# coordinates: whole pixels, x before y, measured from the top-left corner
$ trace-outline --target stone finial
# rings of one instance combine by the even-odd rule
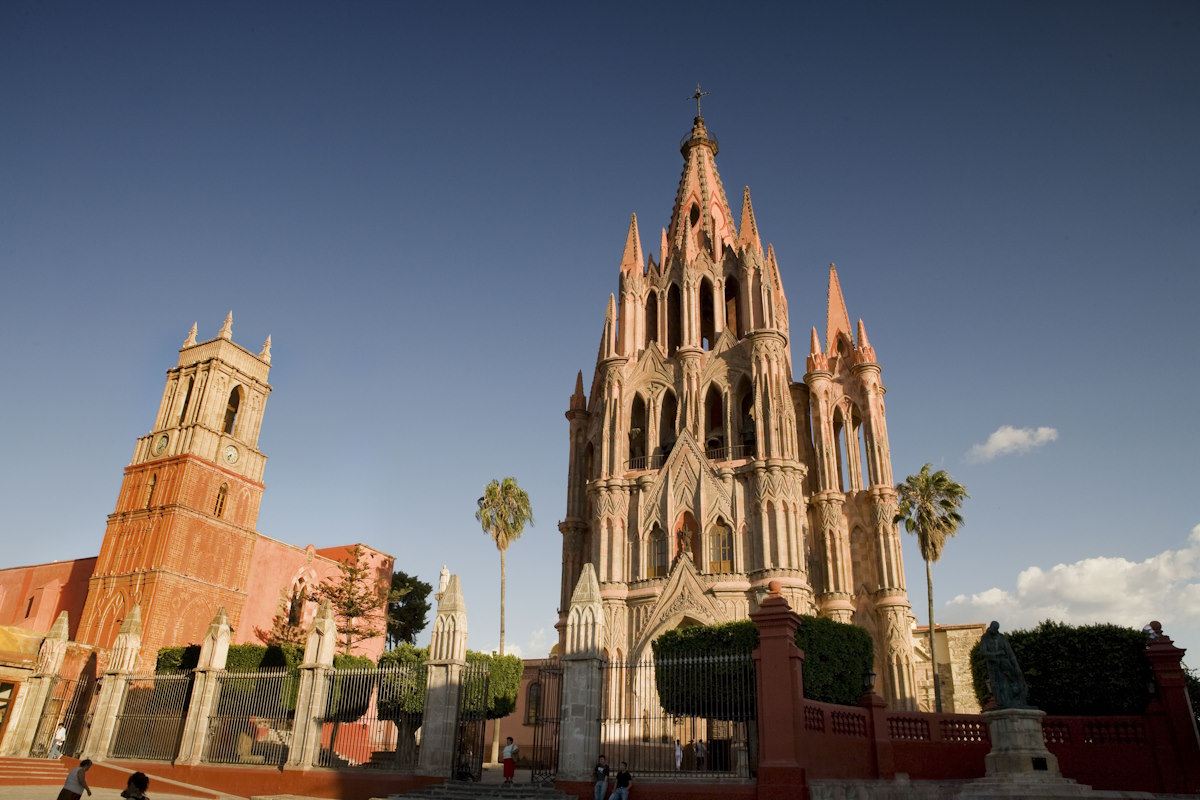
[[[857,345],[855,349],[855,363],[875,363],[876,359],[875,352],[868,339],[862,319],[857,320]]]
[[[309,631],[305,646],[304,661],[305,665],[332,666],[337,644],[337,631],[331,604],[329,600],[325,599],[320,604]]]
[[[232,331],[233,315],[231,310],[227,315],[221,328],[218,334],[219,338],[227,340],[231,340],[232,336]]]
[[[201,650],[198,663],[198,668],[224,669],[226,663],[232,630],[225,607],[220,607],[210,624],[206,635],[201,645]]]
[[[636,214],[632,214],[630,223],[620,265],[620,272],[627,272],[637,271],[639,274],[645,263],[638,228]]]
[[[577,372],[577,378],[574,392],[570,399],[569,408],[570,411],[586,411],[587,398],[584,393],[582,371]]]
[[[616,306],[615,295],[610,293],[610,297],[607,305],[604,332],[603,353],[603,357],[608,358],[616,354]]]
[[[437,595],[440,597],[446,590],[448,583],[450,574],[446,565],[444,563],[439,573],[439,581]]]
[[[197,341],[197,324],[195,321],[190,329],[186,339],[180,348],[186,348],[194,346]]]
[[[828,359],[822,351],[817,330],[814,326],[811,331],[810,348],[810,352],[807,358],[807,372],[828,371],[829,367]]]
[[[46,675],[58,673],[65,656],[67,643],[69,638],[69,623],[67,611],[63,610],[59,614],[40,645],[37,657],[37,673]]]
[[[272,340],[270,335],[268,335],[259,354],[259,358],[269,364],[271,363],[271,350]]]
[[[600,657],[603,639],[604,619],[599,585],[594,567],[591,563],[585,563],[571,598],[570,608],[568,614],[564,657]]]
[[[661,233],[661,237],[659,259],[660,267],[665,265],[669,254],[669,246],[667,232],[666,228],[662,228]]]
[[[464,662],[466,657],[467,621],[466,612],[458,574],[451,574],[447,582],[446,589],[439,595],[437,614],[434,622],[429,653],[429,661],[454,662]]]

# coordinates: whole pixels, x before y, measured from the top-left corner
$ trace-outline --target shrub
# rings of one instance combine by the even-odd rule
[[[406,642],[402,642],[397,647],[382,654],[379,661],[379,667],[392,669],[381,673],[377,705],[379,718],[395,721],[408,720],[423,713],[426,685],[426,671],[424,666],[428,656],[428,648],[418,648]]]
[[[229,646],[225,669],[229,672],[252,672],[261,669],[286,668],[290,673],[298,674],[299,666],[303,659],[303,648],[293,645],[280,644],[267,646],[255,644],[241,644]],[[155,672],[174,672],[195,669],[198,664],[200,653],[200,645],[190,645],[181,647],[165,647],[158,651]]]
[[[523,661],[517,656],[509,654],[501,656],[476,652],[468,650],[466,655],[468,665],[482,664],[486,666],[488,678],[486,719],[496,719],[508,716],[515,708],[524,666]]]
[[[1007,636],[1026,680],[1030,705],[1052,714],[1104,715],[1143,713],[1149,699],[1150,667],[1144,655],[1147,637],[1142,631],[1110,624],[1074,626],[1047,620],[1031,630],[1013,630]],[[975,692],[982,708],[993,699],[987,681],[987,669],[977,643],[971,652],[971,666]]]
[[[715,664],[712,683],[707,686],[684,680],[679,672],[685,666],[672,663],[675,659],[706,654],[735,654],[747,652],[758,646],[758,630],[751,620],[719,625],[679,628],[665,633],[652,643],[656,665],[662,663],[666,669],[656,668],[656,683],[664,709],[673,714],[721,719],[730,713],[720,709],[748,709],[752,714],[757,705],[754,668],[733,662],[727,665]],[[869,634],[861,628],[824,618],[802,616],[795,643],[804,651],[803,684],[805,698],[821,702],[856,705],[862,693],[862,678],[873,666],[873,643]]]

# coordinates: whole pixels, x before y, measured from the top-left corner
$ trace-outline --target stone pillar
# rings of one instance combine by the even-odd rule
[[[140,605],[134,605],[122,622],[114,643],[108,667],[102,676],[93,716],[93,720],[83,747],[83,757],[96,761],[103,761],[107,756],[123,701],[127,676],[135,670],[141,648],[142,623]]]
[[[1165,791],[1185,793],[1200,791],[1200,738],[1190,704],[1185,675],[1181,663],[1186,650],[1175,646],[1170,638],[1162,632],[1161,625],[1156,621],[1149,624],[1151,636],[1145,652],[1153,672],[1155,695],[1147,710],[1147,714],[1159,718],[1161,727],[1169,731],[1170,751],[1162,747],[1157,748],[1156,759],[1160,765]]]
[[[303,662],[300,668],[300,679],[293,728],[293,740],[288,757],[288,766],[301,769],[311,768],[321,745],[322,720],[325,710],[328,682],[327,677],[332,670],[333,660],[337,644],[337,631],[330,603],[326,598],[320,605],[307,637]]]
[[[768,594],[750,617],[759,630],[759,645],[754,654],[757,670],[759,753],[758,784],[760,797],[788,799],[805,797],[806,788],[800,759],[803,727],[803,652],[795,645],[795,636],[801,620],[782,597],[780,581],[770,581]]]
[[[604,629],[604,616],[598,581],[591,563],[585,564],[573,593],[567,621],[564,652],[562,658],[563,668],[558,776],[568,781],[590,781],[592,768],[599,753],[603,677],[601,649]]]
[[[208,730],[208,724],[216,698],[217,677],[225,668],[232,630],[225,609],[221,607],[212,621],[202,644],[198,664],[194,672],[192,691],[182,734],[180,748],[176,764],[198,764],[201,760]]]
[[[427,681],[417,774],[446,777],[452,777],[459,698],[466,661],[467,619],[459,577],[455,574],[450,576],[446,589],[438,598],[438,609],[434,623],[427,665]]]
[[[10,713],[12,717],[1,751],[2,755],[23,757],[29,755],[46,702],[50,695],[65,655],[69,632],[68,612],[61,611],[39,648],[36,671],[32,677],[25,682]]]
[[[895,778],[895,765],[894,750],[888,727],[886,713],[886,703],[880,695],[871,690],[860,697],[859,705],[865,709],[868,715],[868,734],[871,738],[871,749],[875,773],[870,777],[887,779]]]

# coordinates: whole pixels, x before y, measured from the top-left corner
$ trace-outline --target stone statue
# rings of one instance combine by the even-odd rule
[[[997,709],[1020,708],[1029,708],[1026,683],[1012,648],[1006,637],[1000,633],[998,622],[992,621],[980,642],[980,652],[986,663],[990,687]]]

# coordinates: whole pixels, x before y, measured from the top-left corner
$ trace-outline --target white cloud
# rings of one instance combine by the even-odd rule
[[[971,463],[983,463],[1007,454],[1021,454],[1058,439],[1058,430],[1050,427],[1026,428],[1018,428],[1008,425],[1002,425],[988,437],[985,443],[973,445],[966,455],[966,460]]]
[[[1200,525],[1196,525],[1182,549],[1165,551],[1140,562],[1110,557],[1087,558],[1070,564],[1058,564],[1048,570],[1033,565],[1019,573],[1012,591],[994,587],[972,595],[959,595],[946,604],[945,621],[1000,621],[1002,629],[1030,628],[1046,618],[1078,625],[1105,622],[1140,628],[1152,619],[1161,621],[1165,631],[1182,647],[1200,648]]]

